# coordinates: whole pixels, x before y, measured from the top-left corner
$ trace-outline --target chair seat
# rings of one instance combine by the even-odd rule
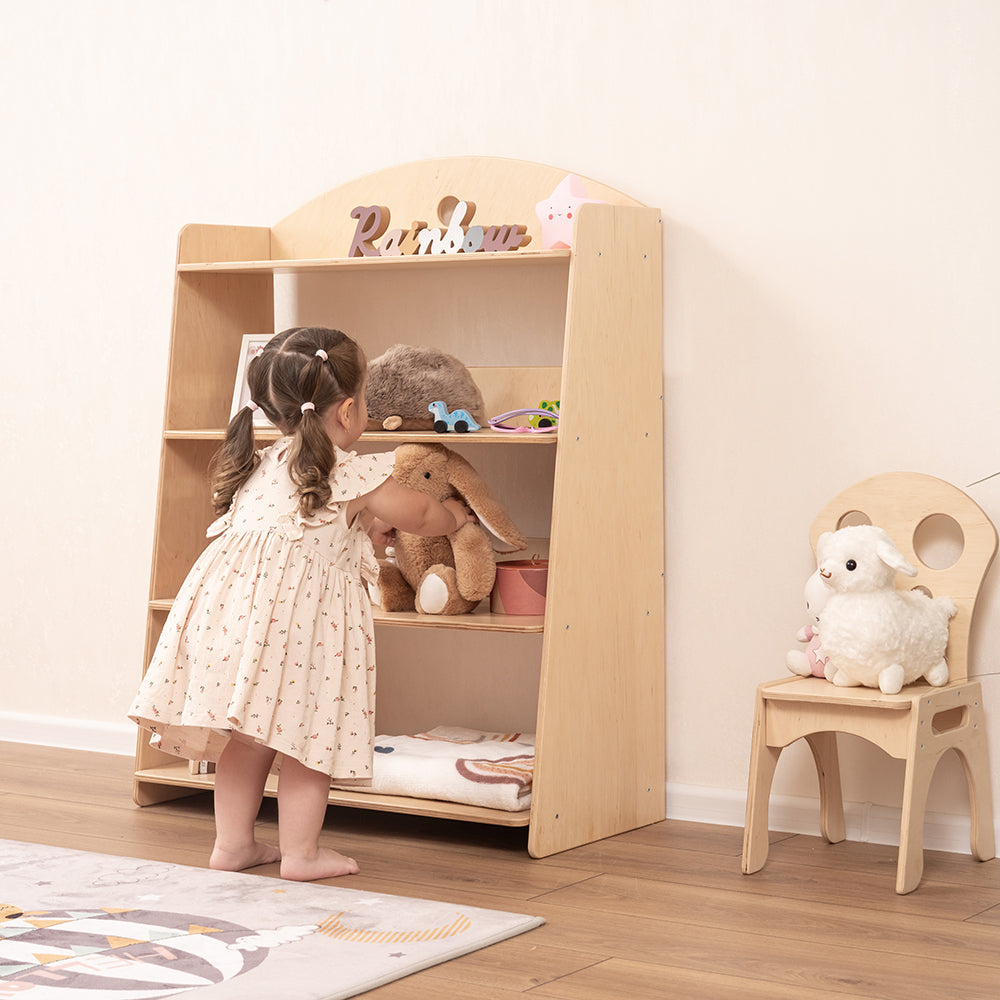
[[[826,705],[836,704],[907,711],[911,709],[914,701],[926,696],[956,686],[952,684],[941,687],[934,687],[923,682],[907,685],[897,694],[884,694],[879,688],[859,687],[836,687],[825,679],[813,676],[784,678],[762,684],[760,689],[764,698],[768,700],[820,702]]]
[[[919,748],[923,753],[964,743],[963,733],[975,734],[982,712],[980,683],[971,681],[935,687],[923,683],[906,686],[899,694],[886,695],[876,688],[859,687],[837,688],[821,677],[783,679],[761,685],[759,691],[766,709],[764,717],[764,739],[767,746],[780,749],[803,737],[826,732],[848,733],[873,742],[892,757],[905,760],[915,752],[914,731],[909,722],[911,716],[917,717],[916,730],[921,731]]]

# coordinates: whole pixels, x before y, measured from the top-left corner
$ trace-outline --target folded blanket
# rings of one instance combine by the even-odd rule
[[[438,727],[427,732],[412,736],[376,736],[372,785],[361,791],[448,801],[511,811],[525,810],[530,807],[535,738],[533,734],[512,733],[498,734],[454,727]]]

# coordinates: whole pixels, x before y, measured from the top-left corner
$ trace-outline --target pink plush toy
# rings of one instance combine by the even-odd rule
[[[802,676],[817,676],[832,680],[833,669],[829,665],[828,657],[822,651],[820,638],[817,631],[820,614],[832,592],[817,569],[807,580],[804,590],[805,601],[808,614],[808,623],[795,635],[799,642],[807,644],[804,650],[790,650],[786,657],[786,665],[792,673]]]
[[[536,204],[536,213],[542,225],[542,249],[567,249],[572,246],[573,224],[580,205],[587,203],[605,203],[598,199],[588,198],[583,182],[574,175],[570,174],[560,182],[549,197]]]

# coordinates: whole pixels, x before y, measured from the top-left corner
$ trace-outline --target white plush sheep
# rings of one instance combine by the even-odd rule
[[[872,525],[857,525],[822,534],[817,543],[817,567],[832,592],[823,610],[818,628],[823,649],[835,671],[831,680],[838,686],[878,686],[884,694],[897,694],[902,686],[923,677],[934,687],[948,682],[948,667],[944,657],[948,636],[948,621],[958,610],[950,599],[941,597],[930,598],[919,591],[899,591],[893,585],[897,571],[913,577],[918,571],[906,561],[886,532]]]

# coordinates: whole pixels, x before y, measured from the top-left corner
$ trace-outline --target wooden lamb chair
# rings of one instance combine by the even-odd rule
[[[773,776],[781,750],[799,738],[805,738],[811,749],[819,775],[821,833],[832,844],[846,839],[836,736],[837,731],[857,735],[906,763],[896,885],[896,893],[911,893],[919,884],[923,870],[922,839],[927,794],[936,765],[946,751],[953,748],[960,757],[968,781],[971,811],[971,854],[981,862],[995,857],[991,790],[981,685],[967,679],[970,624],[980,587],[997,549],[997,531],[981,508],[961,490],[933,477],[910,473],[890,473],[866,480],[842,492],[823,509],[812,525],[810,539],[814,552],[820,534],[853,523],[872,523],[886,530],[909,562],[919,570],[916,578],[897,576],[897,585],[952,598],[959,610],[951,620],[946,657],[949,667],[949,684],[937,688],[921,682],[905,686],[898,695],[885,695],[877,688],[837,687],[823,678],[793,676],[762,684],[757,691],[742,860],[743,873],[751,874],[763,868],[768,854],[768,805]],[[915,552],[914,543],[918,529],[946,524],[960,527],[962,551],[953,565],[939,569],[928,567]],[[926,519],[942,514],[953,521]]]

